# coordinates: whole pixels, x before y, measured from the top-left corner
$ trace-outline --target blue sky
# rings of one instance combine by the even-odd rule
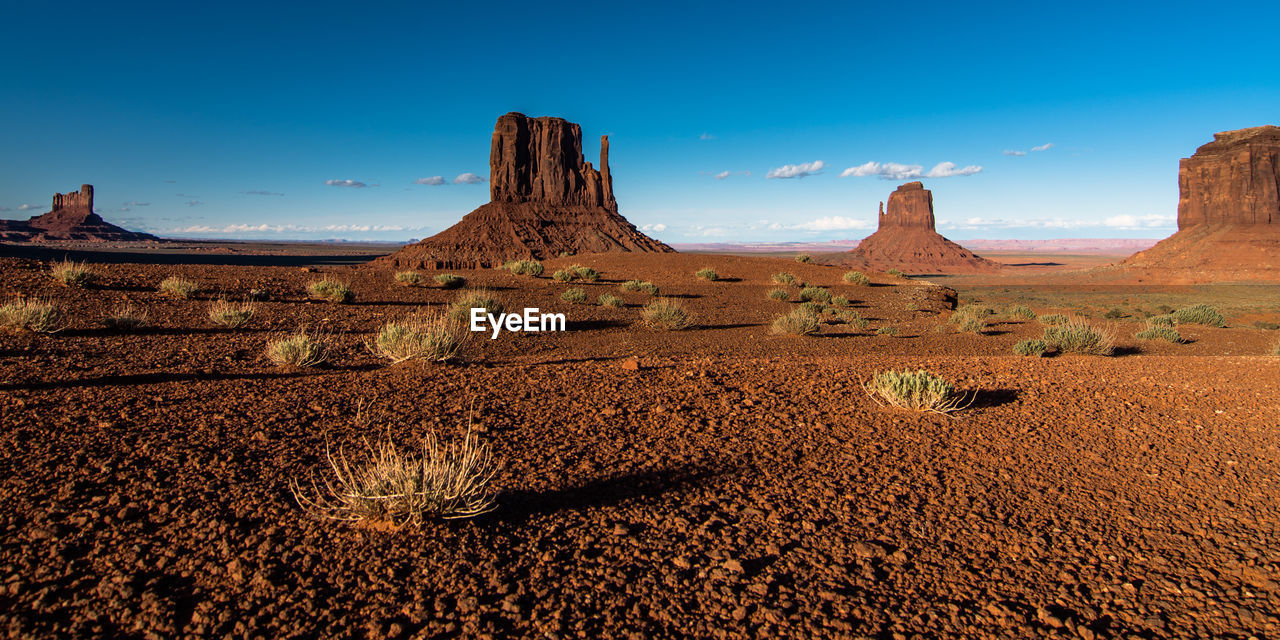
[[[992,3],[672,4],[609,3],[317,4],[287,10],[267,3],[126,3],[10,3],[0,32],[0,217],[21,219],[47,210],[51,194],[92,182],[102,216],[126,227],[186,237],[403,239],[431,236],[489,199],[487,182],[453,183],[467,172],[487,179],[489,138],[495,118],[508,111],[563,117],[582,125],[588,161],[598,161],[597,136],[610,133],[615,190],[623,215],[665,242],[824,240],[862,237],[873,231],[878,202],[916,172],[933,192],[941,231],[952,238],[1163,237],[1175,229],[1178,161],[1221,130],[1280,123],[1280,59],[1274,52],[1277,3]],[[439,176],[444,185],[415,184]]]

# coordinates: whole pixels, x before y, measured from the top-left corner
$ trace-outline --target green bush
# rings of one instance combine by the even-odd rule
[[[577,279],[592,282],[599,280],[599,275],[597,271],[591,268],[580,265],[574,264],[561,271],[569,274],[569,280],[562,280],[560,276],[556,276],[556,280],[567,281]]]
[[[778,288],[769,291],[767,295],[770,299],[778,301],[785,301],[789,300],[790,294],[786,289]]]
[[[695,276],[702,279],[710,281],[714,281],[718,280],[718,276],[717,272],[709,268],[703,268],[696,272]]]
[[[793,286],[797,285],[797,280],[793,275],[784,272],[771,275],[771,280],[776,284],[787,286]]]
[[[1046,315],[1042,315],[1038,317],[1038,321],[1043,325],[1052,326],[1064,324],[1069,320],[1066,315],[1058,314],[1050,314]]]
[[[493,293],[486,289],[471,289],[459,293],[449,307],[448,316],[454,320],[465,324],[470,322],[472,308],[483,308],[486,313],[496,317],[504,311],[504,307],[502,303]]]
[[[894,336],[898,335],[898,329],[894,327],[890,326],[885,326],[877,329],[876,333],[877,335]]]
[[[323,342],[323,338],[317,334],[313,335],[305,330],[300,330],[270,342],[267,347],[266,354],[269,360],[279,367],[312,367],[323,363],[327,358],[327,350]]]
[[[145,309],[138,309],[128,302],[116,307],[102,319],[106,328],[122,331],[132,330],[144,326],[148,320],[148,314]]]
[[[842,278],[845,283],[860,286],[868,286],[870,283],[870,279],[864,274],[858,271],[849,271],[844,274]]]
[[[641,317],[644,324],[650,328],[669,331],[681,330],[693,325],[693,319],[679,300],[670,298],[657,298],[644,306],[641,311]]]
[[[436,274],[433,278],[435,282],[445,289],[458,289],[464,287],[467,281],[464,277],[454,274]]]
[[[1109,333],[1095,328],[1081,320],[1070,320],[1064,323],[1045,327],[1042,339],[1050,346],[1063,353],[1078,353],[1105,356],[1113,354],[1113,338]]]
[[[826,306],[817,302],[803,302],[799,307],[807,312],[820,317],[824,313]]]
[[[614,295],[605,293],[600,295],[598,298],[598,304],[603,307],[616,308],[620,308],[624,306],[624,302],[622,298]]]
[[[355,297],[354,293],[347,283],[327,277],[320,280],[311,282],[308,286],[308,292],[312,298],[326,300],[333,303],[344,304],[353,301]]]
[[[535,277],[540,275],[544,272],[544,267],[539,261],[533,260],[516,260],[505,263],[504,267],[513,273],[519,275],[527,275]]]
[[[798,263],[807,263],[811,262],[811,256],[804,254],[800,254],[795,257],[795,261]]]
[[[562,269],[554,272],[552,276],[555,281],[562,282],[569,282],[575,279],[576,275],[572,270],[566,269]]]
[[[1177,310],[1171,313],[1178,324],[1196,324],[1215,327],[1224,327],[1225,319],[1216,308],[1205,304],[1198,304]]]
[[[369,347],[375,354],[396,363],[412,360],[445,361],[454,358],[461,350],[469,335],[465,322],[448,313],[430,312],[425,314],[400,320],[392,320],[383,325]]]
[[[1010,317],[1026,319],[1034,319],[1038,316],[1032,309],[1024,305],[1016,305],[1008,309],[1008,314]]]
[[[178,277],[172,276],[163,280],[159,286],[159,291],[171,297],[182,299],[188,299],[199,290],[199,286],[196,282]]]
[[[830,302],[831,306],[840,308],[847,307],[851,305],[851,301],[847,297],[843,296],[833,296]]]
[[[1162,340],[1173,343],[1181,343],[1183,340],[1179,332],[1175,328],[1160,326],[1148,326],[1147,328],[1136,333],[1135,336],[1138,340]]]
[[[987,328],[987,323],[985,319],[976,315],[965,314],[959,316],[960,320],[956,322],[957,328],[959,331],[977,334],[982,334]]]
[[[771,331],[775,334],[808,335],[819,333],[821,322],[820,318],[805,308],[795,308],[791,312],[776,317],[772,324]]]
[[[84,262],[76,262],[66,259],[53,263],[51,267],[51,274],[54,279],[68,286],[82,286],[90,284],[97,279],[97,274]]]
[[[56,333],[64,328],[61,313],[51,300],[46,300],[27,298],[19,298],[0,307],[0,325],[8,328],[49,334]]]
[[[423,274],[417,271],[409,270],[394,273],[394,280],[404,286],[415,287],[421,286],[425,281]]]
[[[876,373],[870,381],[864,384],[864,388],[870,396],[878,402],[884,402],[896,407],[918,411],[924,411],[938,413],[948,413],[965,407],[963,394],[958,393],[953,385],[937,375],[924,370],[908,371],[889,371]]]
[[[1013,345],[1012,350],[1014,354],[1022,356],[1030,356],[1043,357],[1048,350],[1049,346],[1044,340],[1038,339],[1027,339],[1019,342]]]
[[[623,291],[645,292],[651,295],[657,295],[659,290],[657,286],[647,281],[635,280],[630,280],[623,283],[620,287]]]
[[[897,277],[903,277],[906,275],[901,270],[895,269],[889,269],[886,274]]]
[[[237,328],[244,325],[254,316],[256,309],[255,305],[250,301],[234,302],[224,299],[217,299],[211,303],[208,313],[208,317],[215,324],[229,328]]]
[[[817,302],[825,304],[829,304],[832,300],[832,295],[829,290],[821,287],[813,286],[809,286],[802,289],[799,296],[802,301],[811,302]]]
[[[578,288],[573,288],[564,291],[561,295],[562,300],[577,304],[584,303],[589,299],[584,289]]]
[[[837,316],[846,324],[858,330],[864,330],[868,326],[869,321],[862,317],[860,313],[856,310],[848,309],[842,309],[837,312]]]

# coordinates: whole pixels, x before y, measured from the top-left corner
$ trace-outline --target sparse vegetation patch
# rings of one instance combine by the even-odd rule
[[[811,262],[812,257],[807,254],[800,254],[795,257],[795,261],[798,263],[807,263]]]
[[[86,286],[97,279],[97,275],[85,262],[76,262],[65,259],[61,261],[53,263],[51,267],[51,273],[54,279],[68,286]]]
[[[1173,343],[1181,343],[1183,340],[1178,330],[1172,327],[1156,326],[1148,326],[1147,328],[1136,333],[1135,336],[1138,340],[1161,340]]]
[[[871,397],[879,402],[906,409],[939,413],[947,413],[965,408],[964,395],[957,392],[953,385],[937,375],[922,369],[915,371],[886,371],[875,374],[871,380],[864,384],[864,388]]]
[[[464,277],[454,274],[437,274],[432,279],[444,289],[458,289],[464,286],[467,282]]]
[[[792,275],[783,271],[782,273],[773,274],[770,279],[776,284],[787,286],[797,286],[797,279]]]
[[[417,287],[422,285],[425,281],[423,274],[417,271],[408,270],[404,271],[396,272],[394,276],[395,280],[402,285],[412,287]]]
[[[226,299],[217,299],[210,305],[208,316],[213,323],[228,328],[237,328],[247,323],[255,315],[256,308],[254,304],[248,301],[240,302],[233,302]]]
[[[692,318],[679,300],[671,298],[657,298],[644,306],[641,311],[641,317],[644,324],[650,328],[668,331],[685,329],[693,324]]]
[[[199,286],[196,282],[175,276],[171,276],[160,282],[159,289],[160,292],[171,297],[182,299],[188,299],[199,290]]]
[[[314,335],[305,330],[300,330],[272,341],[268,345],[266,353],[269,360],[278,366],[307,367],[316,366],[326,361],[327,357],[327,351],[323,337],[317,334]]]
[[[695,276],[702,279],[710,281],[714,281],[718,280],[718,274],[713,269],[707,268],[703,268],[696,272]]]
[[[314,299],[319,299],[339,304],[349,303],[354,300],[355,294],[347,283],[339,280],[327,277],[320,280],[311,282],[307,288],[310,296]]]
[[[876,333],[879,336],[897,336],[899,332],[896,327],[888,326],[877,328]]]
[[[768,291],[767,297],[773,300],[780,301],[785,301],[789,300],[790,296],[789,292],[785,289],[780,288],[776,288]]]
[[[564,291],[561,295],[561,299],[572,303],[579,304],[587,302],[588,297],[585,291],[580,288],[574,288]]]
[[[472,308],[483,308],[486,314],[497,316],[505,310],[503,304],[488,289],[471,289],[460,293],[456,299],[451,303],[448,314],[453,319],[464,323],[469,322]]]
[[[1048,314],[1046,315],[1042,315],[1037,318],[1039,322],[1044,325],[1051,326],[1060,325],[1067,322],[1068,320],[1067,316],[1060,314]]]
[[[148,320],[148,314],[145,309],[136,308],[130,302],[114,307],[103,319],[103,323],[107,328],[122,331],[132,330],[145,326]]]
[[[502,266],[515,274],[520,275],[538,276],[543,273],[544,268],[540,261],[532,260],[516,260],[508,262]]]
[[[800,292],[800,300],[808,302],[816,302],[824,304],[829,304],[832,300],[832,295],[829,290],[821,287],[811,286],[803,288]]]
[[[390,321],[383,325],[369,347],[376,354],[395,363],[415,359],[431,361],[447,361],[458,355],[469,335],[464,322],[440,312],[429,312],[424,314],[403,319]]]
[[[1044,340],[1038,339],[1027,339],[1019,342],[1013,345],[1012,350],[1015,355],[1028,356],[1042,357],[1048,352],[1049,346]]]
[[[1095,328],[1083,320],[1073,319],[1062,323],[1046,327],[1042,339],[1050,346],[1064,353],[1078,353],[1105,356],[1113,354],[1113,338],[1108,332]]]
[[[858,286],[868,286],[870,283],[870,279],[864,274],[859,271],[848,271],[842,277],[843,281],[846,283]]]
[[[1224,327],[1225,319],[1215,307],[1205,304],[1197,304],[1192,306],[1176,310],[1171,314],[1179,324],[1196,324],[1214,327]]]
[[[651,295],[657,295],[659,290],[657,286],[647,281],[635,280],[630,280],[623,283],[620,287],[623,291],[642,292],[648,293]]]
[[[1025,319],[1029,320],[1037,318],[1037,314],[1029,307],[1024,305],[1016,305],[1009,308],[1007,314],[1008,312],[1009,317]]]
[[[20,298],[0,307],[0,325],[11,329],[28,330],[33,332],[53,334],[63,329],[61,314],[52,301],[29,298]]]
[[[806,335],[819,333],[821,323],[820,318],[809,310],[802,307],[794,309],[790,312],[776,317],[772,324],[771,331],[775,334]]]
[[[624,306],[624,302],[621,297],[606,293],[600,295],[598,298],[598,304],[603,307],[614,308],[620,308]]]

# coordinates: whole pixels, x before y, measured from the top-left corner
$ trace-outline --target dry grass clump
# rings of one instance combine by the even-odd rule
[[[251,301],[233,302],[221,297],[211,303],[208,313],[210,320],[215,324],[229,328],[237,328],[244,325],[252,318],[256,311],[255,305]]]
[[[497,299],[493,293],[486,289],[472,289],[460,293],[450,305],[448,315],[455,320],[469,323],[471,315],[471,308],[483,308],[487,314],[491,314],[496,317],[504,311],[503,303]]]
[[[269,360],[278,366],[305,367],[316,366],[323,363],[327,360],[328,352],[323,336],[311,333],[303,329],[270,342],[267,347],[266,354]]]
[[[833,296],[830,302],[831,306],[836,307],[847,307],[851,305],[851,301],[847,297],[841,296]]]
[[[544,270],[542,263],[536,260],[513,260],[504,264],[501,268],[506,269],[517,275],[527,275],[536,277],[542,274]]]
[[[1225,319],[1215,307],[1205,304],[1197,304],[1192,306],[1176,310],[1171,314],[1178,324],[1196,324],[1215,327],[1224,327]]]
[[[621,284],[620,287],[623,291],[645,292],[651,295],[657,295],[659,291],[658,287],[650,282],[638,280],[630,280]]]
[[[353,463],[340,448],[335,457],[326,441],[326,456],[332,477],[323,480],[323,487],[312,478],[309,496],[296,481],[291,482],[291,491],[299,506],[318,517],[346,521],[379,521],[402,525],[418,526],[429,520],[469,518],[494,509],[495,497],[488,485],[499,468],[488,445],[478,439],[469,431],[461,442],[442,446],[433,432],[428,432],[420,444],[420,453],[401,453],[389,435],[375,444],[365,441],[365,450]]]
[[[1047,352],[1049,348],[1048,344],[1044,340],[1036,339],[1027,339],[1014,344],[1012,348],[1013,353],[1017,355],[1043,357]]]
[[[586,292],[580,288],[574,288],[564,291],[561,295],[561,299],[565,301],[577,304],[585,303],[588,299]]]
[[[908,370],[900,371],[892,370],[876,373],[870,381],[864,384],[864,388],[875,401],[906,409],[939,413],[948,413],[967,407],[964,394],[958,393],[952,384],[932,373],[922,369],[913,372]]]
[[[870,279],[864,274],[858,271],[849,271],[844,274],[842,278],[845,283],[860,286],[866,286],[870,285]]]
[[[325,300],[333,303],[342,304],[348,303],[354,300],[355,295],[348,283],[327,277],[326,277],[320,280],[309,283],[307,290],[312,298]]]
[[[1147,328],[1136,333],[1135,336],[1138,340],[1162,340],[1173,343],[1179,343],[1183,342],[1182,337],[1177,329],[1171,327],[1155,326],[1148,326]]]
[[[1050,314],[1046,315],[1042,315],[1038,317],[1038,321],[1043,325],[1052,326],[1060,325],[1069,322],[1067,316],[1060,314]]]
[[[671,298],[657,298],[644,306],[641,311],[641,317],[644,324],[650,328],[668,331],[682,330],[694,324],[692,318],[679,300]]]
[[[811,262],[811,256],[804,254],[800,254],[795,257],[795,261],[798,263],[807,263]]]
[[[1169,314],[1163,315],[1156,315],[1147,319],[1146,322],[1149,327],[1175,327],[1175,321],[1173,316]]]
[[[455,357],[461,350],[469,336],[465,323],[447,313],[439,312],[430,312],[403,319],[389,321],[381,327],[369,348],[377,355],[389,360],[394,364],[409,360],[446,361]]]
[[[797,286],[797,279],[792,275],[783,271],[782,273],[773,274],[771,277],[773,283],[786,286]]]
[[[1007,310],[1008,317],[1027,319],[1035,319],[1038,315],[1031,309],[1024,305],[1015,305]]]
[[[196,282],[175,276],[171,276],[162,280],[158,287],[160,292],[171,297],[182,299],[188,299],[199,290],[199,286]]]
[[[876,335],[881,336],[897,336],[899,332],[896,327],[888,326],[877,328]]]
[[[103,321],[106,328],[123,331],[132,330],[143,326],[147,323],[149,315],[145,309],[135,308],[130,302],[117,306],[104,316]]]
[[[1092,355],[1109,356],[1114,352],[1114,339],[1110,333],[1093,327],[1083,320],[1073,319],[1064,323],[1046,327],[1042,339],[1051,347],[1063,353],[1079,353]]]
[[[624,301],[621,297],[605,293],[607,294],[602,294],[598,297],[598,301],[599,306],[611,308],[620,308],[624,306]]]
[[[60,312],[51,300],[45,300],[29,298],[21,298],[0,307],[0,326],[20,330],[28,330],[33,332],[50,334],[58,332],[64,328]]]
[[[394,280],[404,286],[415,287],[422,286],[425,282],[425,278],[423,274],[417,271],[411,270],[407,270],[394,273]]]
[[[832,295],[829,290],[821,287],[813,286],[807,286],[801,290],[799,296],[802,301],[811,302],[816,302],[824,304],[829,304],[832,300]]]
[[[778,288],[768,291],[767,297],[773,300],[780,301],[785,301],[789,300],[790,294],[786,289]]]
[[[553,279],[560,282],[570,282],[575,278],[575,274],[571,270],[565,269],[558,270],[553,273]]]
[[[1280,340],[1270,349],[1270,355],[1280,356]]]
[[[718,276],[717,272],[709,268],[704,268],[695,272],[695,276],[702,279],[710,281],[714,281],[718,280]]]
[[[67,259],[51,264],[51,274],[54,279],[68,286],[83,286],[89,284],[97,279],[97,274],[84,262],[75,262]]]
[[[900,270],[896,269],[889,269],[886,274],[896,277],[905,277],[905,273]]]
[[[857,310],[847,309],[842,309],[837,312],[837,316],[846,324],[858,330],[863,330],[867,328],[869,321],[863,317]]]
[[[790,312],[776,317],[772,324],[771,331],[774,334],[809,335],[818,333],[821,325],[820,317],[814,314],[810,310],[803,308],[796,308]]]
[[[976,315],[965,314],[952,317],[952,319],[956,325],[958,331],[978,334],[982,334],[988,327],[987,322],[984,318]]]
[[[580,265],[574,264],[564,269],[556,271],[553,275],[554,279],[561,282],[569,282],[575,280],[582,280],[590,282],[596,282],[599,278],[599,273],[594,269]]]
[[[467,282],[464,277],[454,274],[438,274],[433,277],[434,281],[444,289],[458,289],[464,286]]]

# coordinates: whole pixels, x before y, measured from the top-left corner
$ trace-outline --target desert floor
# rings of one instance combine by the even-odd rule
[[[925,278],[959,289],[961,301],[1080,315],[1116,333],[1119,356],[1012,356],[1010,346],[1044,330],[1036,320],[999,320],[983,335],[956,333],[922,282],[873,273],[870,288],[842,284],[842,270],[777,258],[694,255],[583,256],[551,260],[539,279],[496,270],[456,272],[499,295],[509,309],[537,307],[567,314],[568,332],[472,337],[460,362],[386,364],[363,345],[384,321],[453,300],[457,291],[397,286],[389,271],[304,259],[229,265],[181,258],[140,264],[94,253],[99,282],[87,288],[64,287],[32,256],[0,258],[0,304],[21,295],[54,299],[70,322],[55,335],[0,330],[0,626],[12,637],[832,637],[1259,637],[1280,636],[1280,358],[1269,354],[1280,336],[1280,297],[1274,285],[1090,285],[1079,277]],[[478,518],[398,528],[361,526],[313,518],[294,501],[289,482],[324,476],[326,443],[347,450],[386,433],[408,448],[430,429],[450,439],[465,432],[469,420],[502,460],[497,509]],[[771,336],[770,321],[798,303],[767,300],[771,274],[784,271],[850,298],[869,327],[829,324],[815,337]],[[944,416],[881,407],[861,387],[876,371],[927,367],[975,396],[972,407]],[[301,371],[276,368],[262,356],[268,340],[305,325],[331,336],[330,365]],[[1228,327],[1181,326],[1187,345],[1135,340],[1146,314],[1198,302],[1219,305]],[[618,290],[629,279],[650,280],[691,309],[697,325],[681,332],[652,332],[637,321],[647,295]],[[243,297],[251,288],[269,292],[253,321],[236,331],[214,327],[205,315],[213,297]],[[358,298],[348,306],[309,301],[305,284],[326,274],[350,281]],[[151,326],[130,333],[103,329],[101,315],[126,300],[149,310]],[[625,297],[622,310],[563,302],[558,294],[571,286]],[[170,274],[196,279],[205,290],[189,301],[162,297],[155,286]],[[548,275],[573,262],[599,269],[600,282],[560,284]],[[706,283],[692,273],[711,266],[724,280]]]

